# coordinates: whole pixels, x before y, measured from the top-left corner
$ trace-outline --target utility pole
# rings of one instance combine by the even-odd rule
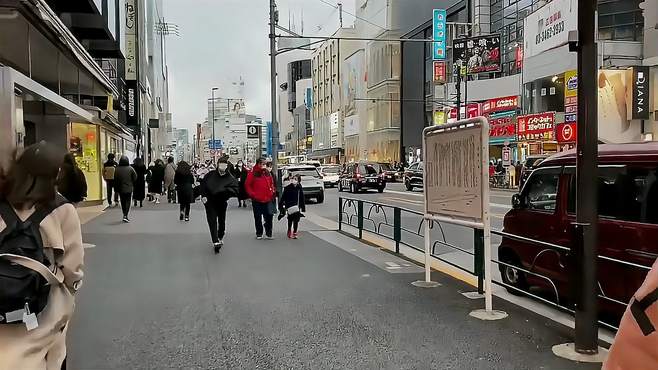
[[[211,126],[212,132],[212,144],[210,150],[212,150],[212,155],[213,161],[216,165],[216,160],[217,160],[216,156],[215,141],[215,105],[214,107],[215,99],[215,95],[214,97],[215,91],[219,89],[215,87],[214,86],[211,90],[211,106],[212,114],[211,112],[212,122]]]
[[[339,22],[340,28],[343,28],[343,5],[342,3],[338,3],[337,6],[338,6],[339,16]]]
[[[269,34],[270,42],[270,57],[271,79],[271,95],[272,145],[273,149],[272,158],[272,164],[274,173],[277,173],[278,165],[279,133],[279,123],[277,120],[277,112],[276,108],[277,100],[276,98],[277,94],[276,58],[276,39],[275,30],[278,23],[278,12],[276,8],[275,0],[269,0],[270,8],[270,30]]]
[[[575,282],[578,296],[576,300],[575,315],[575,351],[584,354],[598,354],[598,316],[597,297],[598,293],[597,272],[597,242],[598,222],[597,195],[598,153],[598,113],[596,88],[597,84],[597,47],[595,39],[597,6],[597,0],[578,0],[578,43],[576,47],[578,55],[578,112],[577,145],[577,196],[575,233],[578,241],[574,250],[575,262],[573,268],[580,272],[572,275],[580,277]]]

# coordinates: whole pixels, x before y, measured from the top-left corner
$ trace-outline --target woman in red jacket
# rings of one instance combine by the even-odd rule
[[[275,208],[274,201],[276,192],[275,187],[274,180],[271,173],[267,168],[266,162],[265,158],[260,158],[257,162],[253,169],[248,175],[245,184],[245,189],[248,195],[252,200],[252,204],[255,222],[256,234],[258,240],[263,239],[263,221],[264,219],[265,239],[272,239],[273,235],[273,217]]]

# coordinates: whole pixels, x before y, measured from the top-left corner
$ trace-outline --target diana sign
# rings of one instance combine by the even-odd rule
[[[650,119],[650,70],[648,66],[636,66],[631,69],[632,76],[631,109],[629,112],[631,116],[630,119],[645,120]]]

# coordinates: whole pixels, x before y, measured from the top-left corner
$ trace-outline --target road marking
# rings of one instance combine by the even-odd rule
[[[389,190],[385,190],[385,193],[389,193],[401,195],[408,195],[418,197],[422,197],[424,196],[423,193],[405,192]]]
[[[388,200],[399,203],[403,203],[404,204],[409,203],[421,205],[425,202],[421,201],[414,200],[398,198],[394,197],[384,197],[383,200]]]
[[[500,204],[496,203],[490,203],[490,206],[492,207],[501,208],[510,209],[513,208],[509,205]]]
[[[391,270],[398,269],[399,269],[403,267],[394,262],[386,262],[387,267],[386,268]]]
[[[90,248],[95,248],[96,246],[95,244],[85,243],[83,243],[83,248],[87,249]]]
[[[364,278],[370,277],[370,274],[362,274],[361,277]]]

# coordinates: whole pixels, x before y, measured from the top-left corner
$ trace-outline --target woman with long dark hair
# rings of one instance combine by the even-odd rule
[[[149,193],[152,197],[155,204],[160,204],[160,197],[163,192],[164,174],[164,165],[163,160],[157,159],[153,166],[149,167],[150,176],[148,185],[148,189]]]
[[[68,200],[73,203],[78,203],[83,201],[87,195],[87,186],[86,179],[82,170],[78,167],[72,154],[67,153],[64,158],[57,180],[57,190]]]
[[[239,184],[238,202],[239,202],[238,206],[247,208],[246,200],[249,198],[246,192],[245,185],[248,173],[249,172],[244,165],[244,162],[241,160],[239,160],[235,168],[234,173],[235,178],[238,180]]]
[[[82,241],[80,221],[73,205],[56,193],[56,180],[64,154],[55,147],[43,142],[27,147],[21,155],[14,156],[6,171],[0,171],[0,231],[4,237],[0,245],[0,254],[22,255],[22,261],[9,256],[0,258],[0,305],[0,310],[3,314],[0,324],[0,369],[60,369],[66,358],[66,336],[69,322],[73,314],[75,303],[74,294],[82,284],[84,252]],[[40,273],[35,276],[43,276],[46,282],[42,284],[13,284],[6,280],[14,278],[21,279],[36,275],[25,273],[26,269]],[[36,239],[25,236],[29,229],[31,234],[39,233],[42,246],[37,254],[27,255],[27,245],[37,243]],[[20,239],[16,237],[17,226],[21,228],[20,246],[9,241]],[[6,312],[21,312],[20,317],[10,317]],[[40,265],[50,266],[42,271],[33,270]],[[29,302],[29,310],[25,310],[25,302]],[[35,294],[29,296],[25,294],[33,290]],[[30,289],[16,289],[22,286]]]
[[[192,171],[191,166],[185,160],[178,163],[173,182],[175,184],[180,208],[180,215],[179,219],[182,221],[185,220],[186,222],[190,220],[190,213],[191,203],[193,202],[194,194],[193,188],[195,180]]]

